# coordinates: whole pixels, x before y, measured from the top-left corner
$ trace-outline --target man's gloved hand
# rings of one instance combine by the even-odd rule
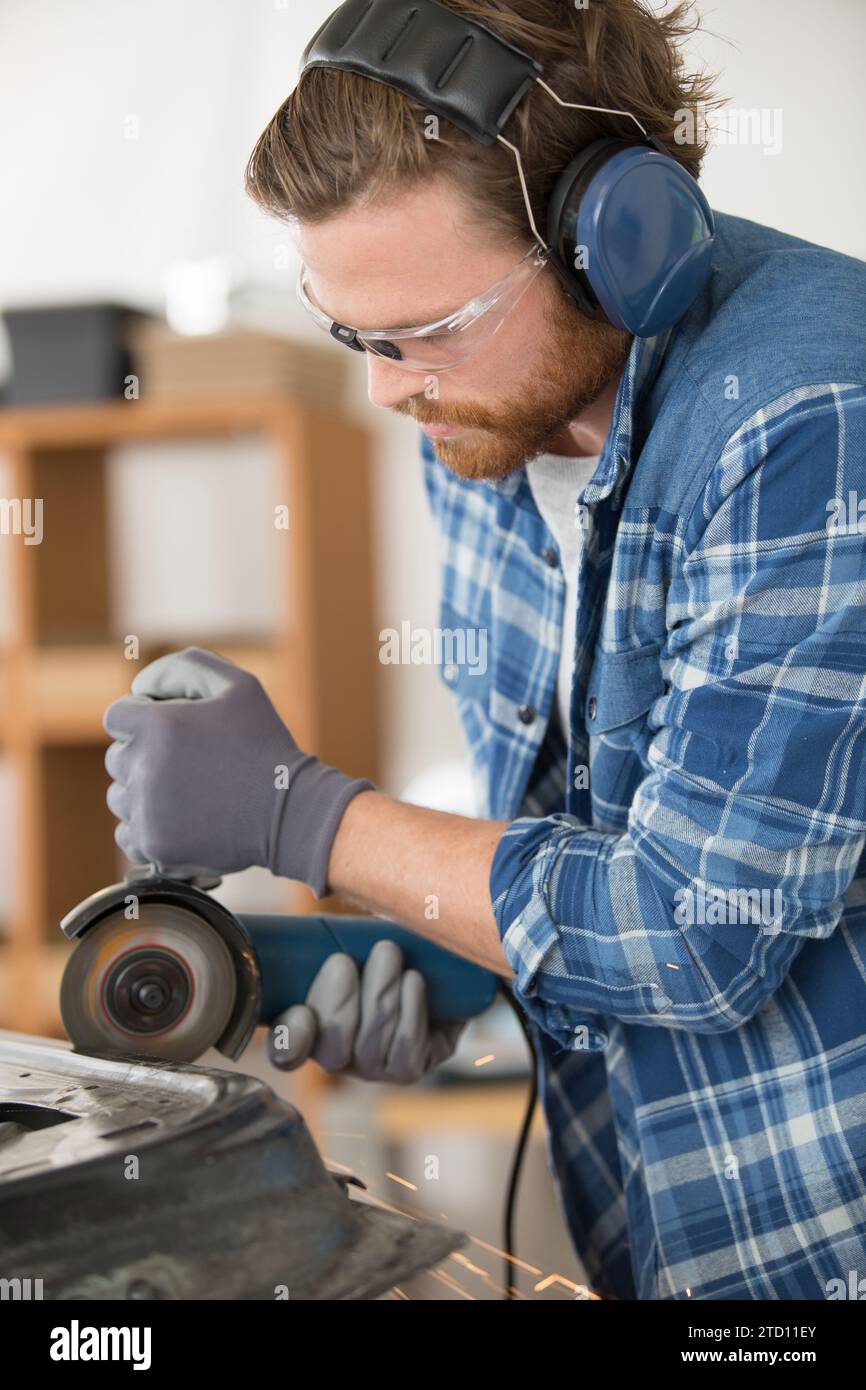
[[[373,786],[372,782],[350,778],[300,751],[257,678],[214,652],[191,647],[155,660],[134,678],[132,692],[109,705],[102,723],[114,740],[106,753],[105,766],[113,780],[107,794],[108,806],[120,822],[114,838],[132,862],[153,863],[160,871],[182,877],[233,872],[260,865],[278,875],[306,882],[319,898],[327,892],[327,871],[332,843],[346,806],[357,793]]]
[[[406,1084],[415,1082],[453,1054],[465,1022],[429,1023],[424,977],[416,970],[403,968],[403,955],[397,943],[384,939],[375,944],[360,974],[352,956],[338,952],[330,956],[320,969],[303,1004],[292,1007],[272,1022],[267,1032],[270,1061],[281,1070],[293,1070],[311,1057],[328,1071],[370,1080]]]

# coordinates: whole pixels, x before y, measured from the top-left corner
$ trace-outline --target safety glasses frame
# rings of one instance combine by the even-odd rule
[[[455,312],[431,323],[410,328],[382,329],[358,329],[338,322],[325,313],[311,293],[306,265],[300,265],[297,282],[297,295],[302,305],[322,330],[355,351],[371,353],[399,364],[401,369],[438,373],[463,363],[489,341],[547,264],[550,254],[535,245],[529,249],[513,267],[490,288],[469,300]],[[423,351],[435,340],[440,353]]]

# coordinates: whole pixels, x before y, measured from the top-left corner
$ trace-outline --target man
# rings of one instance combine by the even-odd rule
[[[447,667],[484,800],[477,820],[407,806],[299,751],[255,679],[198,648],[153,663],[106,715],[118,842],[132,858],[230,872],[256,863],[381,913],[506,977],[530,1021],[541,1070],[550,1152],[572,1238],[598,1291],[626,1298],[827,1298],[833,1280],[866,1276],[866,532],[866,271],[848,258],[740,219],[717,215],[712,273],[683,316],[663,332],[639,337],[571,300],[535,244],[553,186],[576,151],[605,135],[634,138],[622,111],[694,176],[703,148],[677,140],[677,121],[710,97],[705,79],[685,76],[675,43],[687,26],[683,9],[655,18],[635,0],[597,0],[583,12],[550,0],[449,0],[449,9],[485,25],[538,60],[558,100],[534,90],[505,127],[506,142],[484,147],[426,111],[397,89],[354,72],[310,68],[262,135],[250,160],[246,187],[261,206],[292,223],[303,265],[301,293],[320,323],[366,353],[370,401],[420,422],[426,486],[442,541],[442,628],[488,634],[487,672]],[[426,1028],[422,983],[379,947],[359,980],[347,957],[334,957],[290,1022],[292,1066],[311,1054],[333,1069],[409,1081],[450,1051],[454,1030]]]

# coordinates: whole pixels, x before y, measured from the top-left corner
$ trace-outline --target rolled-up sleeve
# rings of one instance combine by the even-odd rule
[[[807,939],[825,938],[835,929],[866,841],[866,515],[860,520],[856,498],[866,502],[866,391],[861,387],[825,386],[801,390],[756,412],[730,439],[685,527],[683,557],[667,598],[666,695],[655,705],[647,774],[635,793],[623,834],[605,834],[564,813],[514,820],[494,854],[489,883],[494,913],[519,1000],[533,1019],[564,1047],[605,1046],[605,1016],[631,1023],[704,1032],[725,1032],[746,1022],[775,993]]]

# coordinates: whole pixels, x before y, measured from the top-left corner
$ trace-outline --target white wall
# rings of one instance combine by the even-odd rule
[[[0,0],[0,306],[107,295],[158,308],[165,265],[177,259],[229,252],[255,282],[271,287],[273,319],[302,334],[286,271],[275,269],[274,254],[285,233],[251,206],[241,190],[245,161],[260,130],[291,87],[304,43],[333,7],[333,0],[182,0],[94,0],[72,6],[65,0]],[[718,146],[706,162],[705,187],[713,205],[862,256],[866,202],[862,167],[866,9],[861,0],[729,0],[701,7],[709,30],[692,44],[703,63],[722,74],[721,89],[735,108],[782,108],[782,150],[767,156],[760,147]],[[413,426],[364,407],[363,364],[358,360],[355,404],[378,439],[377,492],[380,626],[436,623],[436,548],[422,491]],[[397,791],[429,761],[461,751],[448,696],[428,669],[387,667],[382,682],[389,742],[385,784]],[[138,118],[139,138],[128,140],[129,117]]]

